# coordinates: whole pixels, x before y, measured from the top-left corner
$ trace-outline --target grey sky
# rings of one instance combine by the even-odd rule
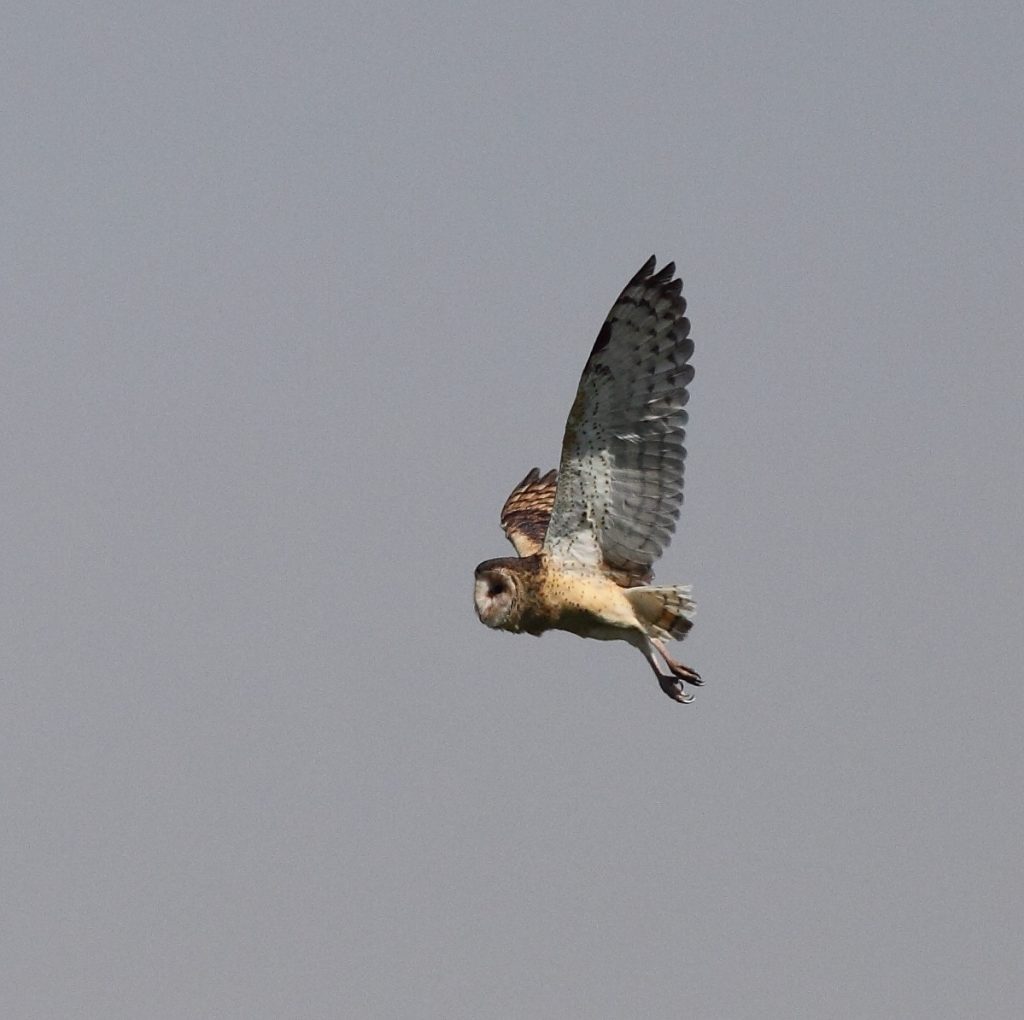
[[[0,832],[0,1011],[5,1017],[870,1018],[1016,1017],[1024,999],[1022,746],[1022,353],[1024,16],[1018,3],[345,5],[36,3],[4,16],[2,445]],[[529,467],[555,467],[564,419],[588,348],[617,291],[651,253],[678,262],[696,341],[686,508],[658,577],[695,584],[697,625],[679,654],[708,680],[693,706],[671,704],[634,650],[556,634],[537,640],[487,632],[472,613],[472,567],[509,551],[496,521],[502,499]]]

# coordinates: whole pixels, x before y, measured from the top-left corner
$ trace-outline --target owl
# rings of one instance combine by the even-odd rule
[[[474,601],[478,618],[490,628],[538,636],[554,628],[589,638],[625,641],[641,650],[666,695],[683,704],[694,700],[683,684],[701,685],[700,674],[669,656],[666,641],[684,638],[691,627],[694,608],[689,586],[653,585],[652,565],[670,541],[683,501],[687,388],[695,373],[689,362],[693,348],[681,285],[672,262],[657,271],[653,255],[628,283],[606,317],[583,371],[564,431],[559,468],[542,475],[534,467],[511,493],[501,510],[501,523],[518,556],[484,560],[475,569]]]

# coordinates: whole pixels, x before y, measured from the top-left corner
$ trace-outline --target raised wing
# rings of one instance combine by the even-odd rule
[[[694,369],[688,364],[693,348],[681,285],[670,262],[655,274],[656,260],[653,256],[627,285],[609,313],[584,369],[564,434],[556,495],[543,548],[558,559],[607,570],[622,584],[644,584],[652,578],[651,566],[670,541],[682,503],[687,391]]]
[[[555,498],[556,484],[556,471],[552,470],[541,477],[537,468],[533,468],[510,494],[501,511],[501,523],[506,535],[521,558],[536,554],[541,550]]]

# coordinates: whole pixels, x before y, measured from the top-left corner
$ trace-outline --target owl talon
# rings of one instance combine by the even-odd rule
[[[660,687],[669,697],[678,702],[683,704],[687,704],[691,703],[695,700],[694,695],[690,694],[685,691],[681,682],[675,677],[658,675]]]
[[[670,665],[675,676],[695,686],[703,686],[703,681],[699,673],[679,663],[671,662]]]

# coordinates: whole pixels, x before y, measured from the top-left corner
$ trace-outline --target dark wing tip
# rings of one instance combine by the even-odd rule
[[[686,338],[690,327],[689,320],[684,317],[687,306],[686,299],[682,296],[683,280],[675,278],[676,267],[674,261],[667,262],[657,273],[653,272],[656,265],[656,256],[652,255],[623,289],[600,330],[588,358],[587,365],[609,345],[612,333],[612,318],[618,305],[623,302],[634,306],[639,299],[629,293],[632,288],[639,287],[643,288],[640,299],[653,303],[650,293],[670,298],[677,322],[675,335],[679,338]]]
[[[672,279],[675,273],[675,263],[670,261],[656,274],[651,278],[650,282],[657,284],[668,284]]]
[[[656,261],[656,256],[652,255],[632,278],[626,286],[627,288],[640,283],[646,283],[658,285],[677,293],[681,292],[683,284],[681,280],[674,280],[676,269],[674,261],[670,261],[655,273]]]
[[[647,280],[651,275],[656,265],[656,256],[652,254],[630,281],[627,285],[627,287]]]

